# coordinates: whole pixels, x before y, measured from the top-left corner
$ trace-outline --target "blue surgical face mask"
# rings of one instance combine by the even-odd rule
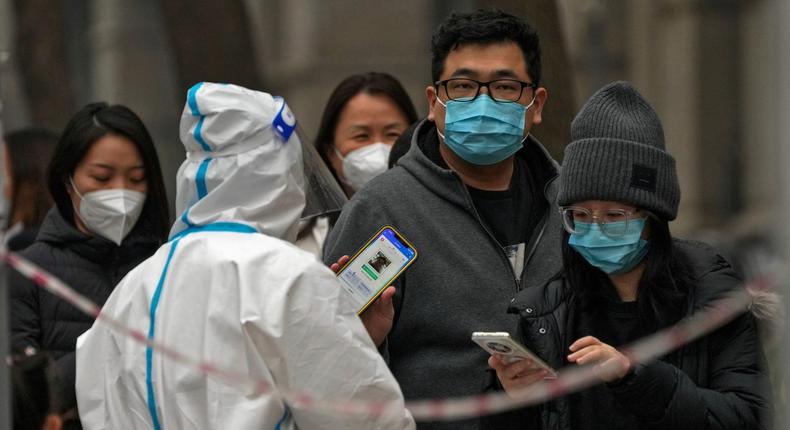
[[[580,254],[593,266],[608,274],[623,273],[630,271],[640,263],[648,251],[648,241],[641,239],[641,235],[645,224],[645,219],[634,219],[627,222],[626,231],[623,235],[612,237],[605,234],[596,221],[590,224],[584,223],[578,223],[585,227],[585,233],[579,234],[571,234],[568,243],[574,249]]]
[[[516,102],[497,102],[486,95],[480,95],[471,102],[450,100],[446,104],[437,99],[440,104],[446,108],[444,134],[438,133],[443,138],[445,143],[454,153],[467,162],[477,165],[491,165],[502,161],[513,155],[521,148],[524,140],[525,114],[527,109],[534,103],[535,98],[526,106]]]

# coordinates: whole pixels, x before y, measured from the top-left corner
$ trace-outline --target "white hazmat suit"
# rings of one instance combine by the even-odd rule
[[[320,399],[375,401],[396,407],[399,413],[386,416],[339,416],[285,403],[278,398],[226,384],[195,369],[173,361],[98,322],[78,340],[76,388],[81,421],[85,429],[394,429],[415,428],[398,386],[330,270],[311,255],[284,241],[294,239],[305,202],[302,169],[302,149],[297,133],[292,133],[295,122],[283,100],[233,85],[202,83],[190,88],[181,121],[180,133],[188,154],[178,173],[177,221],[173,227],[170,241],[123,279],[107,301],[101,312],[187,355],[270,383],[276,389],[308,393]]]

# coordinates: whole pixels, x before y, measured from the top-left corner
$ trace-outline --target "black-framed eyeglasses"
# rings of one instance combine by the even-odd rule
[[[562,216],[563,226],[567,232],[571,234],[582,235],[586,234],[589,230],[593,222],[596,222],[606,236],[615,237],[624,235],[628,230],[628,225],[629,221],[646,218],[651,215],[648,211],[640,210],[609,209],[598,211],[591,211],[585,208],[572,206],[564,206],[559,208]]]
[[[479,94],[482,87],[486,87],[490,96],[496,101],[501,102],[517,102],[521,97],[525,88],[537,89],[537,85],[533,83],[520,81],[513,79],[500,79],[487,82],[483,82],[467,78],[451,78],[435,82],[435,86],[444,86],[447,98],[450,100],[466,102],[476,99]]]

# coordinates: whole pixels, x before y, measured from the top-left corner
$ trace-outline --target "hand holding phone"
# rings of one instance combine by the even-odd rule
[[[349,295],[358,309],[357,314],[361,314],[417,257],[417,253],[413,246],[406,241],[392,226],[384,226],[351,258],[340,269],[337,275],[342,287]]]
[[[557,378],[557,372],[535,354],[517,341],[513,340],[507,332],[474,332],[472,336],[472,340],[492,355],[497,354],[501,356],[506,364],[511,364],[519,360],[528,359],[533,363],[532,367],[538,369],[544,369],[547,373],[545,378]]]

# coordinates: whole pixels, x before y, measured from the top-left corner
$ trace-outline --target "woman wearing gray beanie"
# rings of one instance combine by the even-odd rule
[[[605,375],[604,383],[535,407],[500,416],[504,419],[524,422],[524,428],[561,429],[754,429],[770,427],[771,404],[768,378],[754,316],[746,311],[721,328],[648,364],[634,364],[618,349],[638,339],[672,325],[728,293],[744,287],[742,281],[725,260],[705,244],[672,238],[667,223],[676,218],[680,194],[673,157],[666,152],[661,122],[649,103],[627,82],[613,82],[593,95],[574,119],[560,179],[558,199],[565,229],[563,248],[564,272],[542,287],[526,288],[514,300],[509,312],[520,314],[519,339],[555,368],[606,363],[617,370],[615,375]],[[507,365],[496,355],[489,359],[505,392],[512,392],[541,380],[545,376],[526,360]],[[503,423],[487,423],[493,429]]]

